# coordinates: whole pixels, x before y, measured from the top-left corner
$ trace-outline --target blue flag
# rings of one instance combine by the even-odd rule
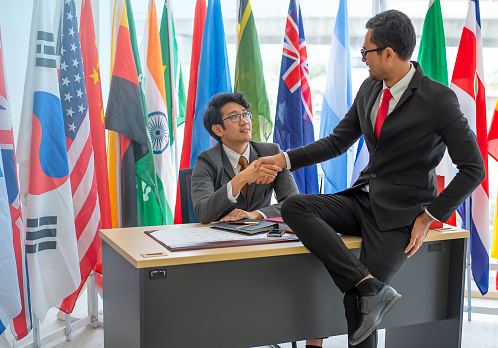
[[[326,86],[323,100],[320,125],[320,138],[328,136],[342,119],[351,106],[353,101],[351,75],[350,44],[348,18],[347,4],[346,0],[341,0],[339,4],[331,45],[328,68]],[[345,154],[322,163],[322,168],[324,172],[324,193],[330,194],[342,191],[350,185],[353,163],[353,150],[348,150]]]
[[[279,144],[284,151],[299,147],[314,141],[314,136],[312,120],[312,109],[309,71],[307,59],[306,45],[300,7],[299,0],[291,0],[286,25],[277,102],[274,135],[274,142]],[[318,193],[318,183],[317,166],[313,165],[293,172],[294,177],[300,193]]]
[[[215,141],[204,128],[203,123],[203,117],[211,97],[222,92],[232,92],[225,36],[220,0],[210,0],[208,4],[202,40],[198,74],[197,93],[193,126],[190,167],[194,166],[198,154],[214,145]]]

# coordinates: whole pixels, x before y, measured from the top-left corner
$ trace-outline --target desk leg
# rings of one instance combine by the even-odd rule
[[[464,286],[465,262],[467,243],[467,239],[451,240],[450,261],[448,279],[448,290],[447,313],[446,319],[439,321],[396,328],[386,329],[386,348],[392,347],[417,348],[456,348],[461,347],[463,307]]]

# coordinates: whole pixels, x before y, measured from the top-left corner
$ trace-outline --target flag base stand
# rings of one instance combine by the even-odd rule
[[[40,324],[39,320],[34,313],[32,313],[33,327],[32,332],[33,338],[33,342],[18,347],[21,348],[41,348],[42,346],[55,341],[61,338],[66,337],[67,342],[71,340],[71,336],[73,332],[92,324],[93,328],[103,327],[102,315],[99,321],[98,298],[98,292],[95,279],[96,273],[92,272],[87,281],[88,309],[88,315],[82,318],[72,318],[71,315],[63,312],[59,312],[57,316],[59,320],[59,313],[64,315],[65,326],[58,329],[42,337],[41,338]]]

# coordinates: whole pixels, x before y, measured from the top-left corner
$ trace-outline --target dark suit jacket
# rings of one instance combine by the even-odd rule
[[[380,230],[388,230],[408,225],[427,207],[430,214],[440,221],[446,221],[461,203],[466,199],[485,177],[484,164],[475,139],[459,106],[456,95],[451,89],[428,78],[416,62],[412,62],[416,71],[409,85],[391,114],[387,116],[380,133],[379,140],[375,138],[370,117],[372,107],[383,86],[382,81],[376,81],[369,78],[364,81],[350,110],[329,136],[303,147],[288,152],[292,170],[330,159],[344,153],[363,134],[370,154],[368,163],[353,187],[347,190],[354,190],[369,184],[370,199],[373,213]],[[435,173],[435,168],[443,157],[446,147],[453,162],[459,170],[451,182],[438,197]]]
[[[285,169],[280,172],[272,183],[263,185],[254,184],[248,185],[247,200],[241,193],[237,199],[237,203],[233,204],[227,197],[227,184],[235,175],[232,167],[222,145],[219,143],[199,155],[194,166],[191,180],[192,198],[195,213],[201,223],[208,223],[221,218],[236,208],[248,211],[260,210],[269,217],[275,217],[280,216],[280,208],[282,201],[292,194],[297,194],[298,190],[293,177],[289,170]],[[251,149],[249,163],[263,156],[271,156],[282,152],[278,144],[250,142]],[[279,204],[271,205],[271,197],[274,190]]]

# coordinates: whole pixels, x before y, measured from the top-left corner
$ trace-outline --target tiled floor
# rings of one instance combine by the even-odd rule
[[[467,313],[464,313],[464,317],[462,339],[462,348],[498,348],[498,315],[482,314],[473,313],[470,323],[467,319]],[[51,342],[43,346],[43,348],[104,348],[102,327],[95,329],[89,326],[72,333],[72,341],[67,341],[63,338]],[[41,327],[42,336],[56,329],[64,326],[64,322],[56,319],[57,315],[57,310],[53,309],[47,314],[47,318]],[[22,347],[32,342],[31,334],[20,342],[13,343],[13,339],[9,329],[0,339],[0,348],[15,347]],[[346,336],[337,336],[326,339],[323,346],[325,348],[343,348],[347,347],[347,340]],[[492,308],[498,308],[498,300],[484,299],[473,299],[472,304],[474,306]],[[80,315],[82,316],[86,315],[86,297],[84,294],[78,302],[74,312],[76,316]],[[384,334],[382,329],[379,333],[379,343],[378,347],[384,347]],[[287,343],[279,345],[283,348],[291,348],[291,343]],[[304,340],[298,343],[299,348],[305,348]],[[199,348],[212,348],[207,345]],[[102,308],[101,302],[98,307]]]

